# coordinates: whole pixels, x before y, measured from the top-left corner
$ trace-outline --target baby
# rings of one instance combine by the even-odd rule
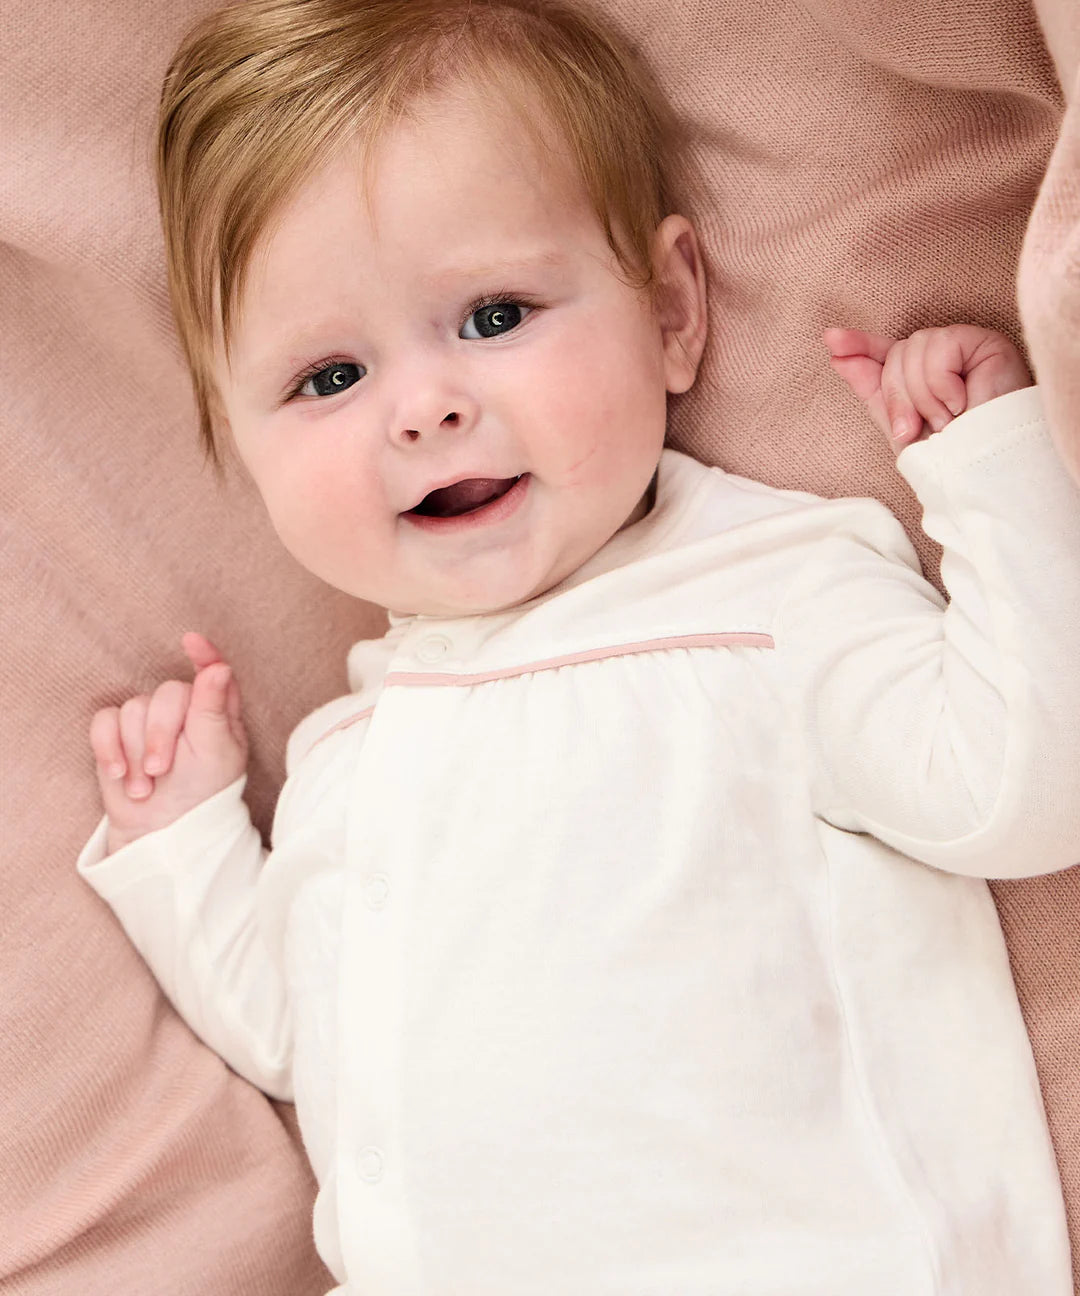
[[[332,586],[389,610],[389,633],[350,651],[349,690],[294,730],[268,852],[243,803],[247,751],[237,681],[210,640],[191,632],[182,641],[196,673],[94,715],[90,736],[106,813],[77,866],[112,907],[184,1018],[239,1074],[294,1103],[319,1186],[314,1238],[342,1294],[409,1296],[1064,1296],[1072,1290],[1062,1200],[1028,1043],[986,879],[1060,869],[1080,859],[1080,633],[1080,497],[1056,459],[1025,364],[1005,337],[965,324],[897,340],[842,328],[825,334],[835,365],[891,440],[944,553],[948,603],[923,578],[905,532],[878,502],[777,491],[664,448],[666,398],[693,385],[707,332],[704,267],[692,224],[677,211],[678,157],[667,111],[638,62],[587,15],[521,0],[249,0],[206,19],[177,53],[163,93],[159,179],[173,300],[209,450],[235,449],[289,551]]]

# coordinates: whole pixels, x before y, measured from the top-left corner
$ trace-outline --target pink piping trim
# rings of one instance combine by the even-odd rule
[[[384,685],[425,685],[464,686],[507,678],[573,664],[661,649],[731,646],[745,646],[772,649],[776,645],[771,635],[757,632],[727,632],[719,633],[668,637],[591,650],[484,673],[465,675],[413,672],[389,672],[384,679]],[[331,735],[369,717],[376,707],[370,706],[332,726],[313,743],[308,752]]]
[[[307,755],[320,743],[333,734],[369,717],[375,709],[374,705],[364,709],[357,713],[342,720],[323,733],[307,750]]]
[[[465,686],[547,670],[567,665],[662,649],[726,646],[746,646],[771,649],[776,645],[771,635],[753,632],[728,632],[724,633],[676,636],[596,649],[483,673],[464,675],[416,672],[389,672],[384,679],[384,685],[424,685]]]

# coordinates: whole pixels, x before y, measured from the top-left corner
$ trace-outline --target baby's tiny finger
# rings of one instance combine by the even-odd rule
[[[198,671],[222,659],[222,655],[216,647],[207,637],[196,631],[186,631],[182,637],[181,642],[183,650]]]
[[[895,445],[905,445],[918,438],[922,427],[922,418],[912,405],[896,401],[888,405],[889,434],[891,442]]]
[[[948,409],[954,418],[963,413],[967,405],[967,395],[966,384],[961,376],[951,371],[932,373],[928,378],[929,387]]]
[[[967,388],[963,376],[964,354],[948,330],[935,330],[928,343],[925,352],[924,372],[929,390],[948,410],[947,422],[962,413],[967,405]]]
[[[883,363],[896,340],[887,336],[851,328],[830,328],[823,331],[822,336],[829,351],[836,357],[867,356],[879,363]]]
[[[105,777],[114,781],[124,777],[127,767],[120,738],[119,719],[119,708],[114,706],[98,710],[91,719],[89,735],[91,748],[96,761]]]
[[[161,776],[170,769],[174,758],[177,737],[182,730],[191,692],[191,685],[178,680],[170,680],[159,685],[149,703],[145,729],[145,751],[143,766],[145,773],[152,776]]]
[[[923,421],[908,392],[903,370],[903,359],[907,346],[907,342],[897,344],[889,354],[882,371],[881,388],[891,443],[895,449],[901,448],[917,438],[921,433]]]
[[[121,706],[119,716],[120,735],[124,750],[128,773],[125,783],[125,790],[128,796],[134,799],[144,799],[151,794],[153,787],[152,781],[142,772],[145,747],[145,724],[150,698],[146,695],[138,695],[129,699]]]
[[[934,433],[939,432],[952,419],[952,412],[936,395],[929,382],[929,374],[943,372],[947,365],[933,346],[933,332],[920,330],[909,339],[902,356],[903,374],[908,393],[921,418],[927,422]]]

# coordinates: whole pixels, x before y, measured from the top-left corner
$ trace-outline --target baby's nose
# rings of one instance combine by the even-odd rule
[[[447,426],[452,427],[459,425],[461,420],[460,414],[455,411],[451,411],[442,417],[438,425],[441,427]],[[404,433],[405,437],[411,441],[417,440],[422,434],[422,430],[418,428],[405,428]]]

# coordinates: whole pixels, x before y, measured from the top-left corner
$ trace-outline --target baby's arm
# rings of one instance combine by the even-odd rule
[[[946,870],[988,877],[1025,876],[1080,863],[1080,803],[1075,782],[1080,763],[1080,496],[1054,450],[1036,388],[1022,389],[1028,378],[1011,343],[986,331],[959,327],[944,331],[970,353],[952,372],[964,383],[964,413],[946,422],[900,365],[892,399],[910,400],[926,424],[917,443],[906,443],[897,465],[924,505],[924,530],[943,545],[942,571],[949,603],[920,576],[914,553],[897,521],[874,501],[831,501],[803,569],[792,582],[779,617],[777,644],[786,651],[807,733],[815,810],[837,828],[868,832],[904,853]],[[883,432],[892,428],[884,378],[887,356],[862,355],[862,394]],[[987,341],[999,357],[994,380],[1012,387],[992,399],[991,388],[973,388],[967,362],[987,355]],[[926,382],[938,401],[961,394],[932,372]],[[940,355],[929,337],[911,357]]]
[[[233,1069],[276,1097],[291,1098],[291,1024],[280,960],[267,946],[257,918],[257,886],[267,855],[242,798],[247,752],[237,685],[215,648],[200,635],[187,634],[182,645],[197,670],[193,684],[173,680],[118,707],[97,712],[91,724],[91,738],[106,815],[80,855],[77,869],[112,909],[176,1008],[190,1025]]]

